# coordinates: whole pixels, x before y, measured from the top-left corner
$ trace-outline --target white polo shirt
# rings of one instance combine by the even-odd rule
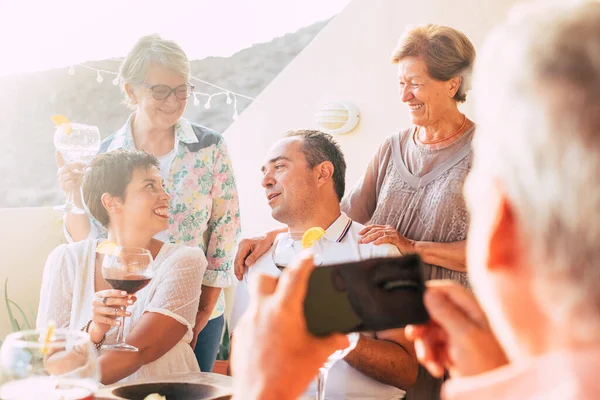
[[[387,244],[377,246],[372,244],[359,244],[360,237],[359,233],[365,226],[351,220],[346,214],[342,213],[337,219],[327,230],[322,241],[323,249],[322,259],[323,265],[363,260],[371,258],[400,256],[400,252],[395,246]],[[405,391],[379,382],[363,374],[352,367],[345,360],[339,360],[330,370],[327,381],[326,396],[328,400],[361,399],[384,400],[403,399]],[[242,281],[238,284],[232,314],[230,320],[230,328],[233,333],[240,318],[248,307],[249,302],[248,281],[254,279],[259,273],[277,277],[282,273],[273,262],[271,249],[257,260],[255,264],[249,268]],[[316,392],[316,380],[311,383],[304,395],[314,399]]]

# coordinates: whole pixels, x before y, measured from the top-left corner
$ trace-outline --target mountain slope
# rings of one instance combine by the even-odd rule
[[[66,68],[16,76],[0,78],[2,116],[0,123],[3,153],[0,163],[1,172],[0,207],[22,207],[60,204],[64,199],[64,195],[58,186],[52,139],[54,130],[49,118],[52,114],[64,114],[74,121],[97,125],[104,138],[122,126],[130,112],[122,103],[122,96],[119,89],[111,83],[115,76],[104,74],[102,83],[97,82],[95,72],[76,65],[74,76],[69,75]],[[228,58],[212,57],[191,62],[192,76],[250,97],[256,97],[273,79],[320,31],[328,21],[323,21],[263,44],[258,44],[239,52]],[[210,109],[204,109],[205,97],[199,97],[200,104],[196,107],[191,97],[184,116],[190,120],[222,132],[233,122],[233,105],[227,105],[225,96],[213,97]],[[98,69],[117,71],[120,63],[114,60],[104,60],[85,64]],[[219,90],[198,82],[194,82],[197,91],[216,94]],[[238,97],[238,112],[242,112],[251,101]]]

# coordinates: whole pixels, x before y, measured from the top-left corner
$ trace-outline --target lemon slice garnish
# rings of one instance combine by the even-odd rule
[[[72,131],[71,124],[68,118],[63,115],[57,115],[59,114],[51,116],[51,118],[52,122],[58,127],[62,128],[64,133],[68,136],[70,135]]]
[[[116,255],[117,252],[120,246],[116,243],[111,241],[103,241],[102,243],[97,246],[96,251],[97,253],[107,255]]]
[[[55,328],[55,324],[53,321],[49,321],[48,326],[41,351],[42,354],[47,354],[49,350],[48,346],[52,339]]]
[[[309,248],[326,233],[325,230],[319,227],[312,227],[303,234],[301,242],[303,250]]]
[[[70,122],[68,118],[63,115],[57,115],[52,115],[51,118],[52,122],[57,126],[61,126],[63,124],[70,124]]]

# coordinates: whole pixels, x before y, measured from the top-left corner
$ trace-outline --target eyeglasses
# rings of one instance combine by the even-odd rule
[[[192,84],[185,84],[172,88],[166,85],[154,85],[152,86],[143,82],[139,84],[151,90],[153,95],[153,98],[157,100],[165,100],[174,92],[176,99],[184,100],[190,97],[195,88]]]

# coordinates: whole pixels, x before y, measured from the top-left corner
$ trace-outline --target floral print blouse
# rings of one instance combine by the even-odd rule
[[[180,118],[175,127],[176,153],[164,187],[171,197],[169,209],[169,227],[168,234],[170,242],[201,248],[205,253],[208,264],[203,280],[203,285],[224,288],[232,285],[233,258],[240,229],[240,218],[238,197],[232,165],[223,137],[218,133],[209,129]],[[135,146],[131,129],[133,113],[122,128],[102,142],[100,153],[122,148],[134,150]],[[224,293],[222,291],[210,319],[223,315],[225,305]],[[106,235],[106,230],[96,221],[92,221],[102,237]]]

